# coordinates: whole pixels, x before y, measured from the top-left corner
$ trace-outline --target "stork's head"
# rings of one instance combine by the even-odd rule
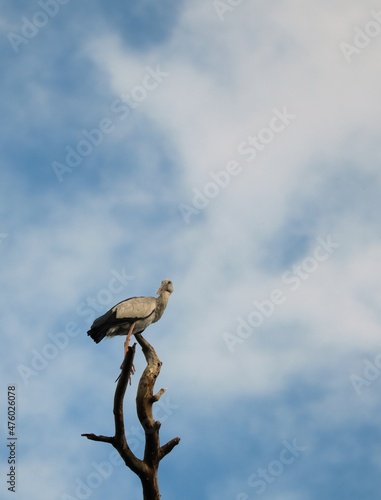
[[[157,291],[156,293],[159,295],[164,292],[167,292],[171,294],[173,291],[173,286],[172,281],[171,281],[167,279],[163,279],[160,287]]]

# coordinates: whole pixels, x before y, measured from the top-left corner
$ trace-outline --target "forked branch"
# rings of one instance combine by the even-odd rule
[[[141,346],[146,359],[147,365],[139,381],[136,399],[137,415],[145,433],[145,446],[143,460],[139,459],[131,450],[128,445],[125,433],[123,406],[124,398],[128,383],[132,373],[136,344],[130,347],[125,358],[115,392],[113,411],[114,415],[115,433],[113,437],[91,434],[81,434],[91,440],[110,443],[116,448],[127,466],[141,479],[144,500],[160,500],[160,495],[157,474],[160,460],[169,453],[181,441],[177,436],[161,447],[159,436],[160,422],[155,420],[153,416],[153,404],[160,399],[166,389],[161,389],[155,394],[153,393],[155,382],[160,372],[162,364],[152,346],[140,334],[136,334],[136,340]]]

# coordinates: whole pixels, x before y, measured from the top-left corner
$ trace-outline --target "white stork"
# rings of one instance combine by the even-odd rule
[[[142,333],[147,327],[161,318],[167,305],[170,296],[173,291],[173,285],[171,281],[167,279],[163,279],[160,287],[157,291],[158,296],[157,298],[149,296],[145,297],[133,297],[118,303],[103,315],[95,319],[90,329],[87,333],[97,344],[105,337],[113,337],[119,335],[127,335],[124,345],[124,355],[127,352],[131,336],[134,334]]]

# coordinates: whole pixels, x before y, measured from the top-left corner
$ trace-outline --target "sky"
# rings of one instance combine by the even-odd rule
[[[303,2],[296,0],[206,0],[148,2],[44,0],[30,2],[3,0],[0,16],[1,92],[0,302],[2,326],[0,413],[1,497],[33,500],[142,499],[139,479],[121,463],[111,445],[86,440],[81,433],[113,435],[112,401],[123,352],[123,336],[96,344],[85,334],[95,318],[126,297],[154,294],[164,277],[172,280],[175,288],[162,319],[147,329],[144,336],[154,346],[163,364],[156,388],[168,388],[155,408],[162,444],[178,435],[182,441],[160,462],[159,483],[163,500],[289,500],[378,499],[381,486],[381,354],[380,315],[381,250],[380,97],[381,3],[376,1],[330,0]],[[135,390],[145,364],[142,352],[137,345],[135,374],[125,396],[126,431],[131,448],[141,458],[144,442],[135,411]],[[15,492],[8,490],[11,486],[11,471],[16,480]]]

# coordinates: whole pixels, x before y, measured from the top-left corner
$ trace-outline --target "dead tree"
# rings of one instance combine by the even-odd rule
[[[154,395],[154,384],[160,372],[162,363],[153,348],[139,333],[134,336],[141,347],[146,359],[147,365],[140,379],[138,386],[136,400],[137,415],[145,433],[145,446],[143,459],[139,459],[131,450],[126,440],[123,410],[123,403],[126,390],[133,368],[133,361],[135,354],[136,343],[127,351],[115,392],[113,409],[115,426],[115,435],[111,437],[92,434],[81,434],[91,440],[109,443],[116,448],[125,463],[141,480],[144,500],[160,500],[160,495],[158,481],[158,469],[160,461],[179,443],[180,438],[176,437],[161,446],[159,436],[160,422],[155,420],[153,416],[153,404],[159,400],[166,389],[162,389]]]

